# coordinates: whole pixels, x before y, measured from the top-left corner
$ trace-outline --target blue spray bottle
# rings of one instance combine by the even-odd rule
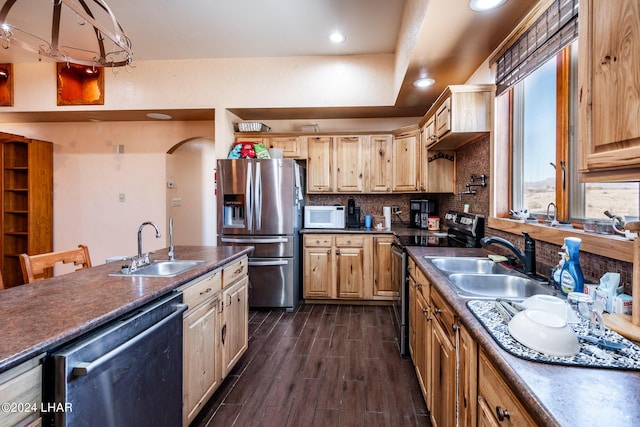
[[[565,253],[565,261],[560,274],[560,285],[562,294],[566,295],[572,292],[584,292],[584,277],[579,264],[579,250],[581,242],[581,238],[570,237],[564,238],[564,244],[566,248]]]

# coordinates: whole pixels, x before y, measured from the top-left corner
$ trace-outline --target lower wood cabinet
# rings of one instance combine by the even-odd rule
[[[229,288],[224,288],[222,300],[223,304],[223,324],[221,330],[221,341],[223,349],[223,376],[226,376],[248,348],[248,277],[244,276]]]
[[[40,426],[42,423],[40,409],[42,402],[42,372],[41,357],[37,357],[12,368],[0,374],[0,401],[3,405],[2,415],[0,417],[0,427],[19,426]],[[4,405],[9,405],[6,409],[5,411]],[[14,408],[10,405],[16,405]]]
[[[192,421],[248,347],[248,295],[247,256],[206,274],[184,285],[180,289],[183,293],[183,302],[189,306],[183,317],[183,425],[187,426]]]
[[[470,427],[476,425],[477,413],[477,345],[454,311],[416,265],[415,260],[410,258],[408,262],[409,290],[409,349],[423,395],[430,412],[432,426],[447,426],[456,425]]]
[[[395,292],[392,288],[391,281],[391,244],[395,238],[391,235],[382,234],[378,235],[351,233],[321,234],[304,234],[303,241],[303,295],[305,299],[368,300],[390,300],[394,298]]]
[[[482,427],[487,426],[536,426],[538,425],[522,405],[499,372],[489,360],[484,352],[480,350],[478,381],[478,426]]]

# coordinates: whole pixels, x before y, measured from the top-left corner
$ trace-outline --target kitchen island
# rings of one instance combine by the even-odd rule
[[[2,329],[0,344],[0,373],[21,363],[61,345],[149,302],[204,274],[252,252],[254,247],[230,247],[176,246],[176,259],[205,260],[203,264],[175,277],[113,277],[107,275],[119,271],[120,264],[116,263],[102,265],[33,283],[0,291],[0,322]],[[150,259],[167,259],[167,249],[156,252]]]
[[[464,327],[478,345],[478,354],[484,354],[491,364],[495,367],[517,399],[525,409],[541,426],[628,426],[637,425],[640,421],[640,406],[637,398],[640,394],[640,371],[631,371],[562,366],[528,361],[514,356],[502,349],[466,306],[467,298],[460,297],[447,283],[444,275],[424,260],[423,256],[484,256],[488,253],[482,249],[471,249],[408,247],[408,252],[420,270],[424,273],[431,285],[453,310]],[[478,388],[483,387],[479,379]]]

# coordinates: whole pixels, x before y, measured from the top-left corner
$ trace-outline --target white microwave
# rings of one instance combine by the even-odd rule
[[[304,228],[333,228],[337,229],[341,228],[345,228],[346,219],[345,216],[345,206],[304,206]]]

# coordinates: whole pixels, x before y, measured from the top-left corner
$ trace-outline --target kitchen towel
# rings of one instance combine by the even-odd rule
[[[385,229],[390,230],[391,228],[391,207],[385,207],[387,206],[383,207],[383,213],[385,220]]]

